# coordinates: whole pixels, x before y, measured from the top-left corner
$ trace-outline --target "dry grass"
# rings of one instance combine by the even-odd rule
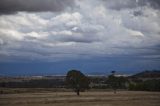
[[[121,91],[116,94],[113,94],[113,92],[82,92],[80,96],[76,96],[74,92],[61,92],[43,93],[29,93],[11,94],[1,94],[0,97],[0,106],[144,106],[160,106],[160,92],[141,92],[125,91]]]

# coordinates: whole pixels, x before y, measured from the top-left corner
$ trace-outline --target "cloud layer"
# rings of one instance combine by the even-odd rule
[[[27,1],[15,0],[0,0],[0,13],[3,15],[0,15],[0,61],[38,60],[47,61],[55,61],[71,59],[100,57],[127,56],[137,56],[142,58],[160,59],[159,49],[160,41],[160,19],[159,2],[156,0],[124,0],[118,0],[73,0],[31,0]],[[8,14],[10,13],[16,13],[14,14]]]
[[[56,12],[61,11],[67,8],[67,7],[71,7],[74,3],[74,0],[1,0],[0,3],[0,13],[3,14],[7,14],[14,13],[20,11],[36,12],[50,11],[54,11]]]

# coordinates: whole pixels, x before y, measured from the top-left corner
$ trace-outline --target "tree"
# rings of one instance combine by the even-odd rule
[[[115,95],[116,93],[116,89],[117,91],[118,85],[117,78],[115,76],[111,75],[108,77],[108,81],[110,86],[114,91]]]
[[[88,78],[89,77],[87,77],[82,73],[80,71],[74,70],[72,70],[68,72],[66,78],[66,82],[68,86],[74,90],[77,94],[78,95],[79,95],[81,94],[78,92],[82,91],[86,91],[84,90],[89,88],[89,84],[90,82]]]
[[[114,91],[115,95],[117,90],[118,89],[126,89],[129,82],[128,79],[122,76],[115,76],[116,71],[111,71],[111,75],[109,75],[107,80],[106,83],[110,85],[108,86],[111,87]]]
[[[115,75],[115,72],[117,71],[112,71],[111,73],[113,74],[109,75],[108,79],[107,83],[108,82],[110,86],[114,91],[115,95],[116,93],[116,91],[118,87],[118,79]]]

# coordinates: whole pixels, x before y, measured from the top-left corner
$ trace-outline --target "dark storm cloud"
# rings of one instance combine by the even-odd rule
[[[160,0],[102,0],[106,6],[110,8],[115,10],[128,9],[132,9],[137,7],[146,6],[150,6],[155,9],[160,9]]]
[[[160,0],[148,0],[153,8],[158,9],[160,9]]]
[[[66,7],[71,6],[74,4],[74,0],[0,0],[0,13],[3,14],[7,14],[14,13],[20,11],[35,12],[51,11],[61,11],[65,9]]]
[[[62,41],[65,42],[70,42],[83,43],[91,43],[101,41],[97,38],[92,37],[94,38],[91,37],[89,38],[81,37],[65,37],[67,38],[63,38]]]
[[[134,16],[138,16],[143,15],[143,12],[141,11],[135,11],[133,12]]]
[[[103,0],[103,1],[106,5],[108,7],[115,10],[127,9],[130,8],[130,9],[135,8],[137,7],[146,5],[148,0]]]
[[[51,11],[61,11],[65,9],[67,7],[72,7],[74,3],[77,0],[0,0],[0,14],[9,14],[14,13],[18,11],[36,12]],[[135,8],[141,6],[149,5],[153,8],[156,9],[160,9],[160,0],[102,0],[106,6],[112,9],[118,10],[130,8],[130,9]]]

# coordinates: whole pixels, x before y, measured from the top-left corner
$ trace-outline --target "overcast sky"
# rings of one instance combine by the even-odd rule
[[[66,72],[67,70],[75,68],[87,73],[94,72],[104,72],[112,70],[119,70],[122,72],[131,72],[149,69],[160,69],[160,0],[0,0],[0,74],[20,73],[24,74],[28,72],[32,73],[51,73]]]

